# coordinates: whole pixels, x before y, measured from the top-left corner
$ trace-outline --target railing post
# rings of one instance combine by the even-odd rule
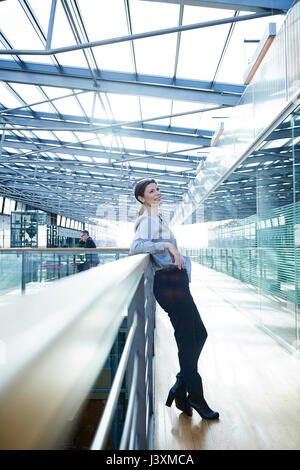
[[[42,280],[42,252],[40,252],[40,259],[39,274],[39,281],[41,284]]]
[[[153,293],[153,271],[150,263],[149,262],[144,272],[145,280],[144,288],[145,296],[145,307],[146,323],[145,328],[146,346],[145,353],[146,369],[145,373],[146,393],[146,427],[147,449],[153,449],[153,432],[154,410],[154,341],[155,319],[155,314],[156,302]]]
[[[134,449],[148,449],[153,447],[153,420],[154,412],[153,408],[154,396],[153,364],[154,352],[154,337],[155,319],[154,314],[156,305],[153,294],[153,274],[150,262],[146,268],[128,310],[128,331],[130,328],[136,311],[137,313],[137,326],[134,343],[128,363],[128,390],[130,391],[133,380],[134,358],[138,354],[138,375],[136,389],[135,411],[133,415],[136,419],[136,423],[133,422],[131,426],[135,428],[135,437],[131,444]]]
[[[25,293],[26,281],[26,271],[27,273],[26,264],[26,252],[23,251],[22,254],[22,264],[21,281],[21,291],[23,295]]]
[[[134,358],[136,352],[138,355],[138,375],[136,388],[137,392],[136,397],[137,408],[134,414],[136,417],[136,436],[135,441],[133,444],[133,449],[147,449],[146,434],[146,397],[145,374],[146,361],[145,360],[145,292],[144,285],[145,279],[143,274],[134,296],[128,310],[128,330],[130,329],[134,316],[135,312],[137,312],[137,326],[135,336],[134,345],[131,351],[128,363],[128,390],[130,390],[132,382]]]
[[[57,276],[59,280],[61,276],[61,256],[59,253],[58,258],[58,269]]]
[[[111,384],[112,384],[116,374],[118,367],[118,334],[117,336],[111,352]],[[111,430],[111,448],[113,449],[117,449],[118,441],[118,417],[119,413],[118,406],[117,406],[114,417]]]
[[[226,274],[228,274],[228,250],[226,247],[225,251],[226,261]]]

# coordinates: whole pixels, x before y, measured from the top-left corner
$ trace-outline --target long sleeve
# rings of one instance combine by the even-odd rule
[[[96,248],[96,246],[94,242],[90,236],[88,239],[87,237],[87,239],[84,246],[86,248]]]
[[[139,239],[135,239],[132,243],[130,249],[130,253],[132,254],[149,253],[153,254],[156,253],[162,253],[164,250],[164,242],[153,242],[149,240],[145,240],[140,238]]]
[[[151,254],[160,253],[164,253],[164,242],[160,241],[153,241],[158,238],[158,236],[156,224],[148,217],[143,217],[137,227],[136,230],[135,236],[130,248],[130,254],[151,253]]]
[[[164,248],[165,242],[172,243],[177,248],[176,238],[164,221],[146,214],[140,217],[136,222],[135,227],[135,235],[130,248],[130,255],[145,253],[151,254],[152,264],[155,270],[168,268],[172,267],[176,267],[176,260],[173,262],[168,250]],[[187,256],[182,256],[187,273],[190,281],[191,275],[191,265],[190,260]]]

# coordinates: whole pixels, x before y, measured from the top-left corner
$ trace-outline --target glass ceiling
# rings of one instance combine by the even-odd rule
[[[269,10],[265,0],[258,9],[248,1],[214,2],[214,8],[208,8],[212,2],[165,0],[160,2],[147,0],[0,0],[0,194],[45,210],[84,221],[99,215],[103,208],[115,206],[118,211],[125,200],[128,221],[136,215],[136,205],[132,200],[132,190],[136,181],[147,176],[155,177],[162,191],[166,209],[172,210],[184,197],[201,161],[206,158],[211,140],[226,107],[237,106],[244,89],[243,76],[254,51],[270,21],[281,24],[290,2],[282,0],[271,2],[278,10]],[[203,27],[187,27],[217,20],[222,24]],[[113,38],[120,38],[116,43],[102,44]],[[137,34],[160,31],[141,38]],[[67,46],[76,46],[75,50],[61,51]],[[245,15],[251,15],[251,19],[239,21]]]

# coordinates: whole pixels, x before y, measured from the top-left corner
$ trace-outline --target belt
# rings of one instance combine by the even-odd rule
[[[180,269],[176,266],[173,267],[165,268],[157,270],[155,274],[158,273],[167,272],[171,272],[177,269],[178,270]],[[186,271],[186,269],[181,269],[181,271]]]

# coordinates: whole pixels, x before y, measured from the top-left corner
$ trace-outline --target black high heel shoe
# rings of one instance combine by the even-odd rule
[[[177,408],[189,416],[192,416],[192,411],[191,407],[188,403],[186,399],[178,398],[175,393],[170,390],[166,403],[166,406],[171,407],[172,404],[175,398],[175,404]]]
[[[175,399],[175,406],[180,410],[189,416],[192,416],[192,409],[190,405],[188,404],[187,399],[187,393],[185,385],[184,385],[180,379],[177,379],[177,381],[174,386],[170,389],[168,397],[166,402],[166,406],[171,407],[172,404]]]
[[[196,410],[201,417],[202,419],[206,419],[210,420],[219,418],[219,413],[210,409],[204,398],[200,401],[202,402],[197,403],[193,401],[188,396],[187,401],[187,402],[192,408]]]

